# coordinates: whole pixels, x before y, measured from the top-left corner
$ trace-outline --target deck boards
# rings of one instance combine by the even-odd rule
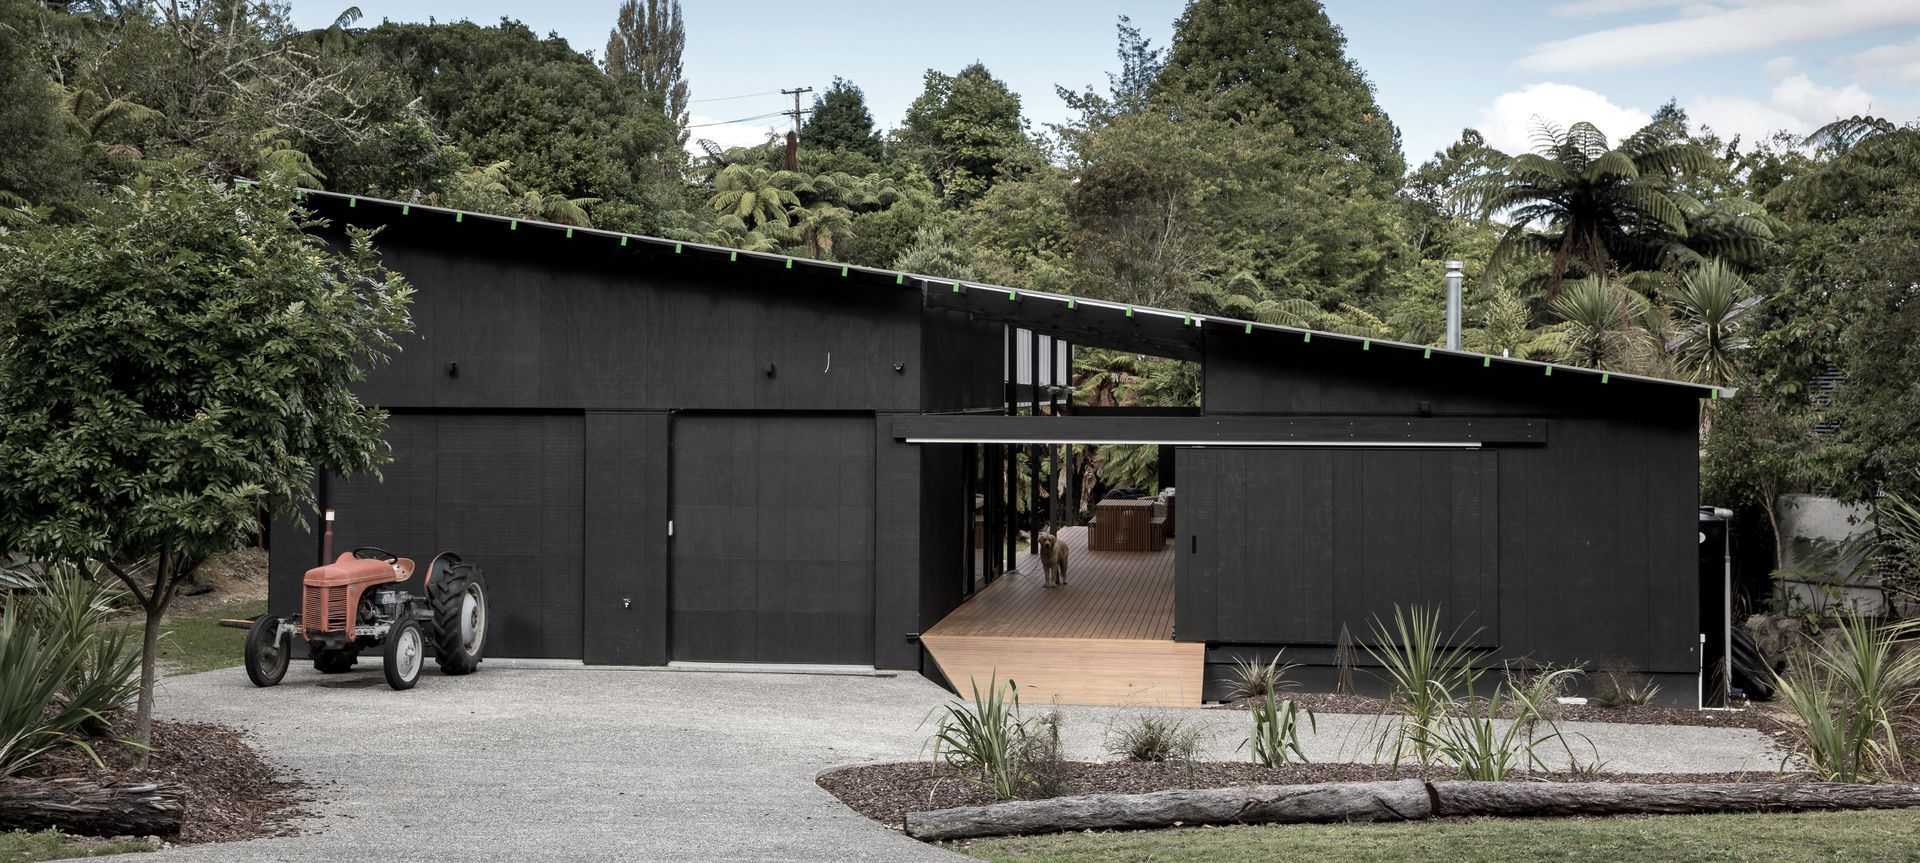
[[[1020,554],[1018,573],[1001,577],[923,634],[921,640],[943,672],[962,693],[970,693],[974,681],[984,690],[997,678],[1018,682],[1022,701],[1034,706],[1049,703],[1092,705],[1199,705],[1204,671],[1204,644],[1173,642],[1173,552],[1089,552],[1086,547],[1086,529],[1075,527],[1060,532],[1070,551],[1066,586],[1048,590],[1037,557]]]
[[[1038,557],[1024,552],[1019,555],[1019,573],[1003,576],[939,622],[927,635],[1131,639],[1173,639],[1174,587],[1173,553],[1168,548],[1157,552],[1123,552],[1089,551],[1086,547],[1087,528],[1069,527],[1060,532],[1070,551],[1066,586],[1047,590]]]

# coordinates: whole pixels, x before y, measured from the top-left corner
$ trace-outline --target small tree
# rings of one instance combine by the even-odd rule
[[[146,613],[134,741],[150,742],[158,626],[178,586],[208,555],[237,546],[256,530],[258,513],[295,514],[312,503],[316,471],[349,474],[370,471],[385,460],[384,412],[361,404],[349,387],[396,347],[395,337],[410,328],[408,285],[377,262],[368,232],[352,231],[350,252],[340,255],[309,233],[292,191],[263,187],[224,188],[184,180],[123,193],[75,225],[0,237],[0,547],[59,561],[101,560],[133,593]]]

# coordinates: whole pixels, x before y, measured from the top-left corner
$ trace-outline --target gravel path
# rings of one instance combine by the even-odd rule
[[[922,758],[927,716],[948,694],[915,674],[882,677],[632,670],[487,669],[466,679],[424,674],[416,690],[387,690],[372,660],[351,674],[329,678],[297,666],[277,689],[255,690],[238,668],[167,679],[158,699],[163,716],[244,726],[267,759],[298,770],[322,795],[306,835],[176,849],[148,858],[256,863],[261,860],[740,861],[958,860],[852,813],[813,783],[828,766]],[[1614,771],[1772,770],[1779,760],[1764,735],[1743,729],[1582,724]],[[1099,758],[1103,730],[1131,712],[1122,708],[1066,708],[1065,738],[1072,757]],[[1353,759],[1367,717],[1326,716],[1306,748],[1314,760]],[[1233,760],[1247,714],[1220,710],[1180,711],[1207,729],[1209,757]]]

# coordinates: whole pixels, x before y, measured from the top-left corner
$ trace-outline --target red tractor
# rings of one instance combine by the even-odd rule
[[[334,562],[308,570],[304,575],[302,613],[287,619],[266,614],[251,621],[245,647],[245,670],[255,686],[266,687],[279,683],[288,669],[292,637],[303,637],[316,670],[330,675],[350,670],[363,650],[381,649],[385,679],[394,690],[406,690],[416,685],[430,642],[436,661],[446,675],[473,673],[481,662],[487,628],[487,595],[481,570],[449,551],[436,556],[428,567],[421,597],[398,588],[416,572],[414,562],[378,548],[363,547],[341,554]]]

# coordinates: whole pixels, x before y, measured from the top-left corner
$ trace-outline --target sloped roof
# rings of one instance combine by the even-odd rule
[[[1701,398],[1727,398],[1735,394],[1735,389],[1690,382],[1322,331],[1198,313],[1058,294],[791,256],[739,250],[721,246],[545,222],[334,192],[300,189],[301,195],[343,202],[348,209],[368,205],[396,210],[403,217],[417,212],[448,217],[457,223],[477,220],[575,237],[595,237],[708,259],[754,263],[910,287],[925,294],[929,305],[981,313],[980,296],[1004,296],[1006,303],[988,316],[1015,325],[1044,327],[1070,341],[1198,360],[1201,335],[1209,331],[1293,335],[1306,342],[1324,340],[1358,344],[1362,349],[1408,352],[1424,358],[1447,357],[1476,361],[1483,366],[1519,366],[1539,369],[1543,375],[1567,374],[1598,378],[1601,383],[1620,382],[1682,388]]]

